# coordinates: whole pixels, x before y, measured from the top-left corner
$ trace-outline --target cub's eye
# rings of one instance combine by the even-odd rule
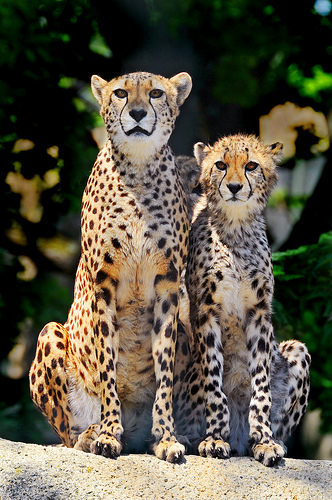
[[[250,161],[250,162],[246,164],[245,169],[246,171],[251,172],[255,170],[259,165],[259,164],[253,161]]]
[[[128,93],[126,90],[122,89],[116,89],[114,92],[115,96],[122,99],[126,97],[127,97]]]
[[[227,164],[221,161],[217,161],[216,163],[215,161],[215,165],[218,170],[222,171],[226,171],[228,166]]]
[[[165,92],[159,89],[154,89],[152,90],[151,90],[149,94],[151,98],[160,98],[164,93]]]

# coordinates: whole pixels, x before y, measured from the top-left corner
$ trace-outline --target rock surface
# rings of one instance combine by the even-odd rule
[[[0,500],[51,500],[120,499],[127,500],[143,498],[148,500],[167,499],[184,499],[188,500],[205,499],[211,500],[224,498],[235,500],[283,499],[288,500],[327,500],[332,498],[332,461],[323,461],[286,459],[276,468],[267,468],[251,458],[233,458],[226,460],[211,459],[194,456],[186,456],[183,463],[174,465],[161,461],[150,455],[126,455],[114,460],[66,448],[44,446],[14,442],[0,439]]]

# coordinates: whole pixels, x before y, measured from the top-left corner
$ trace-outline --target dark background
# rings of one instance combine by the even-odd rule
[[[45,443],[55,439],[49,426],[34,408],[29,398],[27,375],[40,329],[49,321],[65,321],[71,303],[75,271],[79,256],[79,218],[81,197],[88,175],[98,151],[90,130],[103,125],[89,88],[91,75],[98,74],[107,80],[129,71],[143,70],[169,77],[181,71],[188,71],[193,79],[193,91],[184,105],[171,141],[175,153],[191,155],[195,141],[213,142],[221,135],[240,132],[260,134],[260,117],[289,101],[300,109],[308,107],[322,114],[326,123],[331,123],[332,95],[332,18],[330,1],[240,0],[76,0],[0,0],[0,7],[0,300],[0,436],[9,439]],[[331,153],[327,131],[323,148],[314,120],[290,124],[285,120],[284,131],[296,132],[294,155],[284,160],[283,171],[290,177],[301,161],[309,169],[313,159],[321,159],[323,167],[311,192],[296,196],[284,189],[271,199],[271,210],[298,213],[297,219],[291,218],[290,229],[281,245],[273,241],[276,280],[275,322],[278,339],[295,338],[305,341],[313,357],[312,374],[311,411],[323,436],[309,437],[305,427],[295,435],[290,455],[314,457],[324,435],[332,430],[332,320],[332,252]]]

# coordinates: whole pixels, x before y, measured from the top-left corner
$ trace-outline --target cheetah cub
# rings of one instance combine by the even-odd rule
[[[277,180],[276,165],[282,157],[280,142],[266,147],[255,136],[235,135],[220,139],[211,147],[198,142],[194,147],[195,156],[202,170],[200,181],[204,193],[195,208],[190,236],[190,246],[186,279],[190,301],[190,312],[195,347],[200,359],[202,382],[200,388],[195,375],[191,377],[191,394],[196,394],[205,404],[206,423],[205,438],[199,445],[199,453],[203,456],[225,458],[231,454],[251,454],[266,466],[275,465],[285,456],[286,448],[283,443],[299,422],[306,409],[309,391],[309,375],[310,357],[305,346],[298,341],[287,341],[278,345],[274,336],[272,322],[272,300],[274,283],[271,258],[262,212]]]
[[[189,233],[186,198],[171,149],[168,142],[181,106],[191,91],[191,77],[186,73],[181,73],[169,79],[142,71],[125,75],[108,82],[97,76],[92,76],[92,91],[100,106],[109,139],[97,157],[83,195],[81,223],[82,236],[81,255],[75,282],[74,299],[66,324],[48,323],[40,333],[35,357],[30,372],[30,387],[33,400],[46,417],[66,446],[114,458],[123,450],[127,452],[144,452],[151,436],[155,455],[170,462],[180,461],[186,448],[175,438],[173,412],[173,384],[178,324],[180,278],[187,258]],[[179,361],[180,371],[184,363]]]

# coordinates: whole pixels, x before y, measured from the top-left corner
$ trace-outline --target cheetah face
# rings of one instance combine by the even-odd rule
[[[234,204],[240,204],[249,202],[250,198],[256,194],[264,179],[262,169],[256,158],[250,160],[248,155],[240,154],[233,157],[227,152],[223,156],[223,160],[218,160],[214,162],[214,166],[211,173],[211,183],[217,188],[222,199],[225,203]]]
[[[253,211],[261,211],[266,204],[269,195],[277,180],[276,165],[281,156],[282,144],[278,143],[268,146],[263,145],[255,136],[236,135],[222,138],[211,147],[198,142],[195,146],[195,156],[202,169],[201,180],[204,190],[210,200],[224,211],[236,211],[248,214]]]
[[[107,82],[96,75],[92,77],[92,90],[101,107],[101,114],[104,120],[108,134],[114,145],[130,156],[148,156],[159,150],[168,140],[174,127],[176,117],[179,113],[179,108],[191,91],[191,77],[186,73],[181,73],[170,79],[148,73],[139,72],[126,75]]]

